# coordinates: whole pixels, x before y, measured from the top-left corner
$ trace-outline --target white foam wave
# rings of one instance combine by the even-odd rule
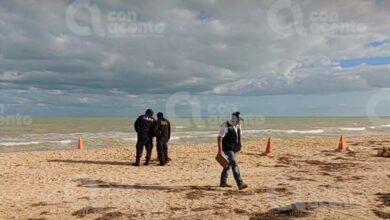
[[[70,140],[62,140],[60,141],[52,141],[49,143],[58,143],[63,145],[70,144],[73,142]]]
[[[345,131],[364,131],[367,129],[364,127],[341,127],[338,129]]]
[[[37,141],[19,142],[0,142],[0,146],[19,146],[32,145],[36,145],[46,143],[60,144],[64,145],[72,143],[72,141],[70,140],[62,140],[58,141]]]
[[[34,145],[39,144],[42,142],[35,141],[32,141],[28,142],[6,142],[0,143],[0,146],[14,146],[29,145]]]
[[[264,129],[260,130],[244,130],[243,132],[248,134],[265,133],[279,133],[296,134],[319,134],[324,133],[324,130],[322,129],[303,130],[299,130],[291,129],[287,130],[277,129]]]
[[[291,134],[295,134],[293,133],[300,134],[317,134],[324,133],[324,130],[322,129],[316,129],[314,130],[287,130],[286,133]]]

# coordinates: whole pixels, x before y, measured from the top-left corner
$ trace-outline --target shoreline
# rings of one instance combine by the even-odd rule
[[[341,136],[337,135],[330,135],[309,135],[311,136],[303,135],[283,135],[263,136],[258,138],[254,137],[244,137],[243,141],[250,142],[255,142],[258,140],[264,145],[266,144],[266,140],[270,137],[273,139],[290,140],[303,139],[301,140],[310,139],[328,139],[331,141],[332,139],[336,140]],[[61,148],[55,149],[50,149],[46,147],[32,146],[0,146],[0,154],[6,154],[22,152],[35,152],[58,151],[67,151],[71,150],[76,149],[76,140],[74,140],[74,146],[69,146]],[[116,148],[128,148],[135,147],[136,141],[130,141],[126,142],[124,141],[115,146],[100,146],[92,147],[86,146],[86,149],[93,149]],[[350,139],[361,138],[369,139],[370,138],[386,138],[390,135],[380,134],[371,135],[365,134],[350,134],[346,135],[343,135],[346,140]],[[196,144],[195,145],[216,145],[216,138],[210,138],[210,140],[204,139]],[[169,146],[176,147],[184,145],[189,146],[194,145],[187,142],[195,142],[196,137],[194,140],[189,140],[183,143],[179,142],[171,142]],[[14,150],[7,151],[3,151],[2,149],[6,150],[14,147]],[[155,139],[154,141],[154,148],[155,146]],[[23,148],[20,150],[17,148]],[[32,149],[26,149],[28,148],[34,148]],[[45,149],[39,149],[43,147]]]

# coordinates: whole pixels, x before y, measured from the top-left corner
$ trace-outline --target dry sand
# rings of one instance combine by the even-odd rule
[[[214,144],[175,147],[170,149],[172,161],[171,166],[159,167],[156,160],[149,166],[133,167],[129,165],[134,159],[134,146],[127,148],[109,148],[66,151],[8,153],[0,154],[0,194],[1,198],[0,219],[182,219],[286,219],[296,217],[307,219],[376,219],[390,215],[390,158],[375,157],[376,149],[383,146],[389,146],[390,137],[379,136],[371,137],[349,138],[346,143],[354,148],[355,153],[340,153],[332,151],[337,147],[338,138],[325,138],[275,139],[273,157],[259,156],[265,147],[266,139],[260,139],[261,146],[256,146],[256,141],[246,141],[242,153],[237,157],[243,178],[250,188],[238,192],[230,172],[229,181],[233,188],[218,188],[221,167],[213,160],[217,150]],[[155,150],[152,157],[156,157]]]

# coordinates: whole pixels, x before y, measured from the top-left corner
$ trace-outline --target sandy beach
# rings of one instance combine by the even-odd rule
[[[214,159],[216,152],[216,144],[207,144],[175,147],[170,149],[171,165],[164,167],[159,167],[156,160],[149,166],[134,167],[129,165],[134,161],[135,147],[74,150],[8,153],[0,153],[0,192],[1,198],[0,219],[195,219],[285,219],[295,217],[306,219],[369,219],[390,218],[390,158],[376,157],[376,150],[390,143],[390,136],[377,136],[373,137],[346,138],[346,145],[352,146],[355,152],[335,152],[339,138],[315,138],[273,139],[273,155],[268,157],[261,156],[261,152],[265,149],[266,139],[259,139],[259,147],[256,140],[244,142],[244,147],[238,158],[239,164],[244,181],[249,185],[248,189],[241,191],[237,190],[230,172],[229,181],[233,188],[218,188],[221,169]],[[152,158],[157,159],[155,150]]]

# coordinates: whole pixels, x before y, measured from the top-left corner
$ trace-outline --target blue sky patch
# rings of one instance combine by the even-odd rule
[[[371,42],[366,46],[371,47],[379,47],[385,44],[389,44],[390,42],[390,40],[384,40],[380,41],[373,41]]]
[[[386,56],[382,57],[367,57],[355,59],[340,60],[340,66],[343,68],[348,68],[355,67],[360,65],[365,64],[369,66],[390,65],[390,56]]]

